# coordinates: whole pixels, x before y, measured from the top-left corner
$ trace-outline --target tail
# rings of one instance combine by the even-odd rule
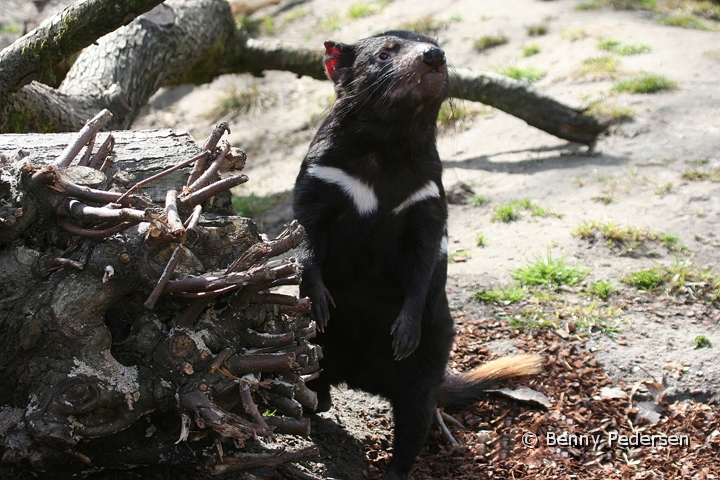
[[[484,392],[503,380],[515,377],[540,373],[541,369],[542,358],[538,355],[525,354],[503,357],[486,363],[468,372],[458,375],[445,377],[440,387],[439,407],[463,408],[470,405],[483,396]]]

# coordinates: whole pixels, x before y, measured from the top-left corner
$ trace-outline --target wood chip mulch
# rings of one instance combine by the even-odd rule
[[[484,344],[494,339],[510,338],[521,352],[538,353],[544,357],[545,372],[536,377],[519,380],[517,385],[525,385],[547,396],[553,406],[547,410],[495,396],[482,401],[468,410],[447,412],[459,423],[445,422],[460,445],[453,446],[444,440],[436,427],[432,430],[427,453],[419,458],[411,476],[413,480],[466,479],[549,479],[553,478],[592,479],[720,479],[720,409],[719,405],[687,402],[668,404],[662,401],[662,387],[656,384],[614,384],[594,355],[583,347],[585,341],[577,336],[562,340],[551,328],[532,332],[516,330],[494,319],[466,319],[460,314],[458,321],[462,335],[457,336],[451,363],[453,371],[465,371],[493,358]],[[380,442],[367,446],[365,454],[369,462],[369,478],[378,480],[386,469],[392,450]]]

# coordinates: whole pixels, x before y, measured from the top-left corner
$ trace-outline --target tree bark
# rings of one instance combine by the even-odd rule
[[[236,30],[228,5],[224,0],[169,0],[126,26],[98,40],[97,44],[84,50],[58,89],[33,82],[9,97],[0,116],[0,131],[56,131],[75,130],[100,109],[107,108],[115,115],[108,128],[128,128],[153,93],[167,83],[205,83],[224,73],[251,73],[259,76],[266,70],[282,70],[325,80],[322,49],[309,49],[278,41],[262,41],[249,38],[244,32]],[[524,84],[499,75],[459,70],[451,74],[452,96],[471,101],[480,101],[523,119],[531,125],[566,140],[592,145],[598,134],[609,126],[579,109],[571,108]],[[0,69],[0,93],[15,91],[29,78],[9,75]],[[21,47],[14,45],[7,49],[9,58],[16,58]],[[34,35],[35,44],[41,42],[49,32],[38,30]],[[100,31],[82,35],[87,40],[99,35]],[[49,56],[59,55],[54,49]]]
[[[302,308],[285,315],[283,308],[307,303],[282,295],[264,293],[268,285],[299,283],[301,268],[293,259],[274,259],[298,244],[304,232],[295,222],[276,240],[264,242],[250,220],[233,215],[227,191],[184,211],[181,200],[195,195],[186,180],[193,167],[186,160],[204,158],[191,136],[164,130],[147,132],[111,132],[116,142],[106,174],[74,163],[60,167],[57,156],[74,140],[72,134],[0,135],[0,339],[0,435],[4,462],[29,464],[34,470],[68,474],[106,467],[188,463],[211,473],[275,464],[316,454],[305,450],[277,455],[257,438],[285,432],[307,432],[308,424],[297,419],[303,407],[312,411],[318,399],[305,386],[301,376],[316,371],[322,352],[307,340],[314,327]],[[216,148],[219,138],[205,143],[209,158],[199,176],[219,185],[217,170],[241,169],[245,154],[222,143]],[[296,420],[264,422],[259,412],[278,409],[277,404],[293,406],[285,410]],[[203,286],[220,282],[229,289],[171,288],[189,278],[204,279]],[[226,280],[235,276],[247,279],[240,284]],[[111,230],[107,237],[93,234]],[[168,284],[157,282],[167,276]]]
[[[161,0],[83,0],[66,8],[63,12],[24,36],[0,53],[0,104],[4,103],[9,95],[14,93],[54,64],[83,49],[102,36],[114,31],[121,26],[129,23],[139,15],[148,11],[163,1]]]

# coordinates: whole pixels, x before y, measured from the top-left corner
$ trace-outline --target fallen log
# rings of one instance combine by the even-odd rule
[[[302,227],[292,222],[278,239],[263,241],[251,220],[233,216],[228,190],[245,162],[244,154],[219,140],[228,125],[221,124],[201,148],[187,135],[168,131],[112,132],[113,141],[102,143],[103,162],[91,160],[100,123],[91,121],[81,134],[0,135],[0,336],[5,340],[0,355],[0,432],[4,463],[29,465],[34,471],[73,474],[100,469],[164,463],[191,464],[209,474],[271,465],[315,455],[312,449],[277,453],[276,437],[282,431],[308,436],[309,423],[300,419],[303,409],[312,410],[317,405],[302,376],[317,371],[321,352],[307,338],[314,326],[306,315],[308,301],[266,291],[276,284],[298,284],[302,268],[292,259],[275,259],[297,245],[303,235]],[[296,420],[266,422],[262,413],[279,407]],[[215,184],[212,195],[200,198],[195,195]],[[286,382],[290,389],[272,389],[272,385]],[[109,164],[105,174],[98,170],[99,163]]]

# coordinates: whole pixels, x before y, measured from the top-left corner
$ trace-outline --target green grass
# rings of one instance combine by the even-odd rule
[[[693,342],[693,347],[696,349],[704,348],[708,348],[712,347],[710,339],[707,336],[703,335],[699,335],[697,336],[696,336]]]
[[[621,316],[621,310],[615,307],[599,305],[596,301],[586,305],[567,306],[558,311],[558,316],[575,325],[576,329],[589,333],[598,332],[610,336],[620,332]]]
[[[510,41],[507,36],[500,34],[492,35],[484,36],[474,41],[473,46],[476,51],[481,52],[485,51],[491,48],[506,44]]]
[[[650,52],[651,48],[648,44],[637,42],[624,42],[614,39],[603,39],[597,44],[597,48],[601,50],[610,51],[610,52],[625,56],[634,55]]]
[[[477,234],[475,239],[477,248],[478,247],[482,247],[486,246],[486,238],[484,234],[480,233],[478,234]]]
[[[677,89],[679,85],[675,82],[670,80],[663,76],[654,74],[644,74],[634,78],[619,81],[612,87],[611,91],[618,93],[639,93],[644,94]]]
[[[554,258],[549,250],[544,257],[537,256],[534,261],[527,264],[528,265],[516,269],[510,273],[520,285],[529,286],[546,286],[552,288],[556,288],[563,285],[572,286],[577,284],[583,280],[589,272],[589,270],[576,266],[568,265],[564,257]]]
[[[585,75],[589,75],[600,78],[615,78],[618,74],[618,59],[610,55],[602,55],[593,57],[583,60],[581,67],[581,72]]]
[[[589,34],[586,29],[580,28],[573,28],[563,31],[561,34],[562,38],[568,39],[573,42],[587,38]]]
[[[703,17],[710,20],[720,21],[720,4],[707,0],[702,1],[691,1],[682,3],[682,8],[690,10],[692,14]]]
[[[592,102],[584,113],[594,116],[613,124],[617,124],[633,120],[635,117],[636,111],[631,107],[622,105],[610,104],[602,101]]]
[[[589,0],[579,4],[576,8],[578,10],[590,10],[599,9],[607,7],[619,10],[647,10],[652,11],[657,8],[657,0]]]
[[[621,279],[622,282],[633,286],[641,290],[654,290],[661,286],[665,280],[663,273],[659,268],[651,268],[637,271],[629,274]]]
[[[505,204],[494,207],[492,219],[495,221],[501,221],[507,223],[519,219],[522,215],[523,212],[528,212],[533,216],[549,217],[552,216],[559,218],[563,215],[556,212],[553,212],[539,205],[534,203],[530,199],[524,198],[526,199],[515,199]]]
[[[654,190],[654,195],[664,196],[670,193],[672,193],[673,189],[673,185],[672,182],[667,182]]]
[[[526,26],[526,31],[529,36],[540,36],[548,34],[548,28],[546,24],[541,23],[539,24],[534,24]]]
[[[559,328],[559,324],[552,320],[540,309],[535,308],[533,309],[524,309],[519,312],[510,319],[510,326],[514,328],[523,328],[533,331],[545,328],[555,329]]]
[[[400,25],[400,30],[408,30],[422,35],[431,36],[435,35],[448,26],[448,22],[440,20],[431,15],[408,22],[406,22]]]
[[[467,250],[459,249],[461,250],[454,250],[449,252],[448,257],[448,263],[456,263],[463,262],[471,258],[471,253]]]
[[[379,1],[360,2],[352,4],[349,9],[348,14],[348,18],[355,19],[370,16],[375,14],[381,11],[387,4],[389,0],[377,0]]]
[[[239,216],[249,217],[251,218],[265,212],[275,205],[279,201],[279,197],[276,195],[264,196],[256,196],[253,192],[248,195],[234,196],[232,198],[232,205]]]
[[[527,84],[531,84],[539,80],[545,76],[547,72],[535,67],[504,66],[506,67],[496,68],[496,72]]]
[[[475,195],[472,201],[473,206],[477,207],[481,207],[486,205],[490,203],[491,201],[489,198],[481,195]]]
[[[709,169],[704,169],[699,166],[693,166],[693,168],[687,170],[681,174],[681,178],[685,180],[693,181],[697,181],[708,180],[715,182],[720,182],[720,167],[713,168]]]
[[[526,296],[526,291],[524,288],[514,285],[507,286],[498,286],[488,289],[479,291],[475,293],[474,298],[485,303],[504,304],[510,304],[521,300]]]
[[[521,217],[521,213],[519,208],[512,204],[506,204],[495,207],[492,219],[495,221],[501,221],[506,223],[517,220]]]
[[[607,300],[608,297],[619,290],[611,281],[607,280],[599,280],[591,284],[589,288],[589,293],[603,300]]]
[[[674,14],[670,15],[664,16],[659,19],[659,23],[663,25],[683,28],[687,29],[706,30],[711,30],[715,29],[702,20],[692,15],[684,14]]]
[[[320,29],[325,32],[331,33],[336,31],[340,29],[341,25],[341,20],[340,15],[334,14],[328,16],[321,19],[320,24]]]
[[[643,228],[628,226],[621,226],[612,221],[603,222],[589,221],[580,223],[572,232],[573,235],[582,239],[594,242],[598,240],[605,240],[606,246],[610,249],[620,249],[621,254],[634,256],[641,255],[653,255],[657,252],[655,245],[663,245],[668,251],[679,252],[686,249],[677,236],[667,233],[656,233]]]
[[[303,8],[293,8],[293,9],[284,14],[281,19],[284,23],[288,23],[307,17],[310,13],[309,9]]]
[[[529,57],[538,54],[541,50],[539,45],[535,44],[528,44],[523,47],[521,52],[521,56],[524,57]]]
[[[22,32],[22,25],[17,23],[12,23],[8,24],[0,25],[0,33],[2,33],[14,35],[20,35]]]
[[[233,83],[223,88],[221,94],[218,98],[218,102],[216,108],[212,109],[213,118],[216,119],[227,117],[233,117],[250,111],[261,106],[270,100],[266,93],[261,92],[257,84],[253,81],[252,83]]]
[[[473,110],[467,106],[465,102],[451,99],[442,103],[437,120],[438,126],[442,129],[447,130],[468,122],[478,114],[477,110]]]

